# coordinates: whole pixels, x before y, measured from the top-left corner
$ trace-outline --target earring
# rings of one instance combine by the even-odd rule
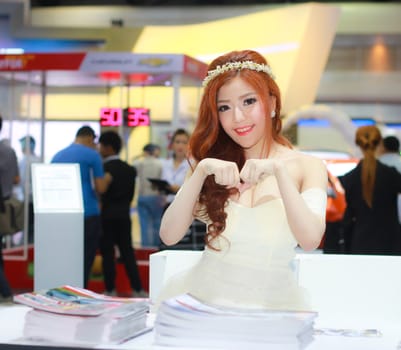
[[[274,118],[276,115],[276,113],[273,109],[271,112],[271,118]]]

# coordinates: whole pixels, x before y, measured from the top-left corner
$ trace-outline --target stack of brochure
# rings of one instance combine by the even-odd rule
[[[28,340],[53,342],[57,343],[90,345],[95,344],[117,344],[150,330],[146,324],[149,305],[148,299],[141,299],[110,297],[84,289],[70,286],[64,286],[56,288],[14,295],[14,301],[34,308],[26,313],[24,328],[24,338]]]
[[[306,347],[313,339],[313,325],[318,313],[310,311],[247,310],[206,305],[187,293],[165,301],[161,304],[156,317],[154,327],[156,345],[166,346],[207,348],[240,349],[298,350]]]

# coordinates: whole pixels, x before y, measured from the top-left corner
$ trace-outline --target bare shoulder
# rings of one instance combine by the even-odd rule
[[[327,171],[327,167],[325,163],[322,159],[315,157],[311,155],[304,154],[300,151],[301,155],[300,162],[304,176],[302,184],[302,189],[305,190],[313,187],[317,187],[321,188],[325,190],[327,187],[328,176]]]
[[[316,170],[320,169],[322,171],[326,172],[327,168],[325,162],[321,159],[317,157],[307,154],[301,152],[297,152],[299,155],[302,165],[308,168],[310,167]]]
[[[323,160],[312,155],[301,152],[297,150],[289,149],[283,158],[290,162],[294,162],[295,163],[299,166],[303,168],[305,167],[308,168],[312,167],[313,169],[317,169],[326,170],[326,166]]]
[[[321,159],[311,155],[295,150],[291,150],[286,153],[286,158],[287,167],[294,178],[299,185],[300,190],[305,190],[312,187],[316,187],[324,189],[327,187],[327,181],[328,177],[327,172],[327,168],[325,162]]]

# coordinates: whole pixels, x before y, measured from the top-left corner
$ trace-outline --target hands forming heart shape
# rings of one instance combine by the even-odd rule
[[[274,175],[276,161],[271,159],[248,159],[245,163],[241,171],[239,171],[236,163],[212,158],[207,158],[202,160],[199,164],[205,172],[206,175],[214,175],[216,183],[222,185],[229,187],[234,187],[238,188],[239,192],[242,193],[268,176]]]
[[[238,190],[240,194],[241,194],[253,186],[251,185],[253,184],[241,182],[236,187]]]

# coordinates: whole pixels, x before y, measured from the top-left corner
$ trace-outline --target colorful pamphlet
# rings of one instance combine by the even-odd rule
[[[24,328],[24,340],[49,342],[61,344],[76,344],[81,345],[104,344],[118,344],[150,330],[147,324],[147,316],[149,309],[148,299],[111,297],[96,293],[86,289],[66,285],[50,289],[19,294],[13,297],[15,302],[32,307],[26,314]]]

